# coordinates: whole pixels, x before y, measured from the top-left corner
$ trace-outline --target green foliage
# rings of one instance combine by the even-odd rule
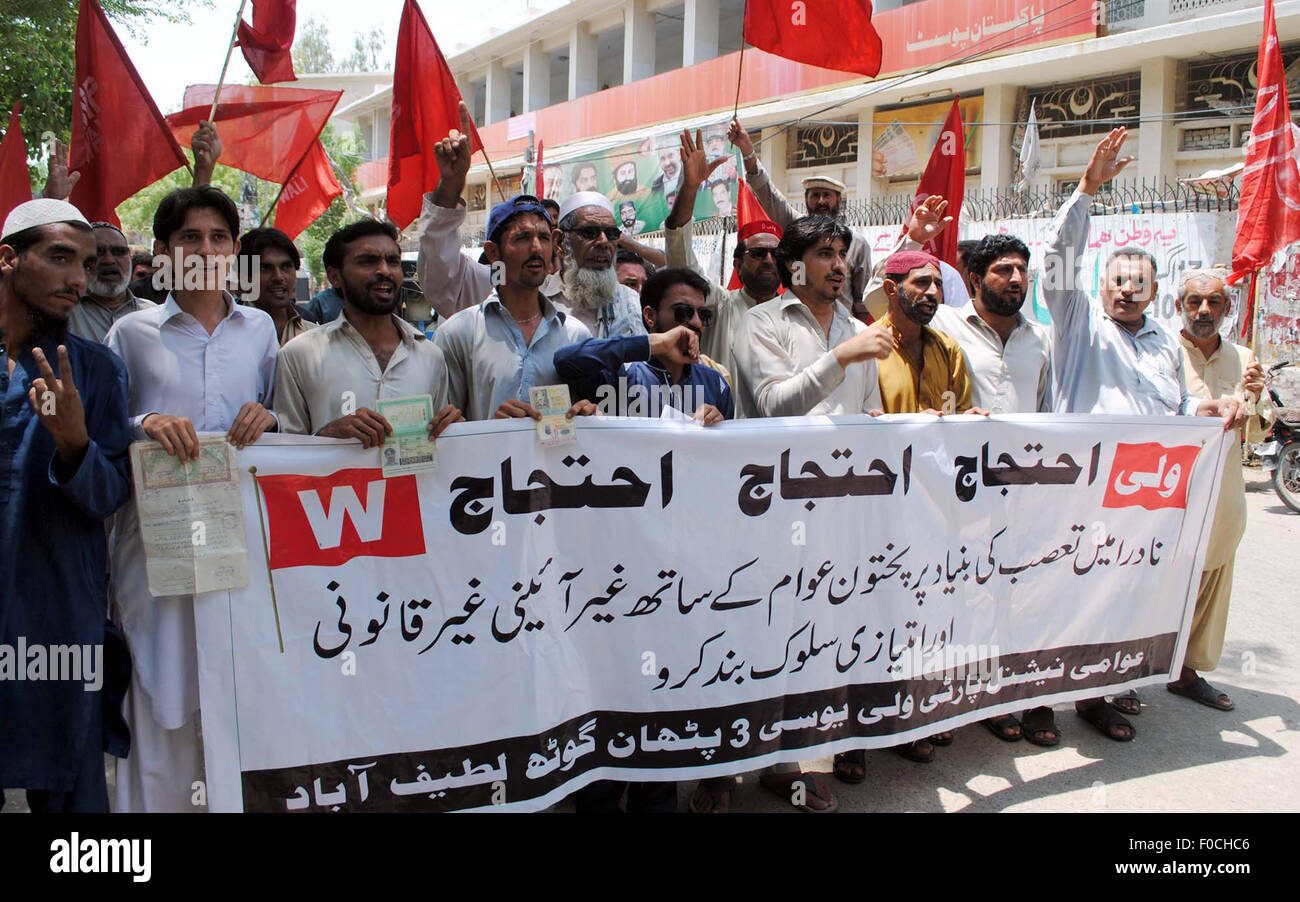
[[[45,132],[67,143],[70,137],[75,67],[75,38],[79,0],[0,0],[0,31],[6,50],[0,60],[0,104],[7,125],[7,114],[15,100],[23,103],[22,125],[30,156],[37,156]],[[100,0],[101,5],[117,29],[138,38],[147,38],[149,25],[159,21],[186,22],[190,20],[187,8],[210,7],[213,0]],[[43,183],[44,171],[32,170],[36,191]]]
[[[369,33],[355,32],[352,54],[342,59],[335,59],[332,49],[327,21],[313,15],[299,25],[292,50],[295,73],[343,73],[379,71],[389,67],[389,62],[385,57],[385,38],[382,29],[375,27]]]

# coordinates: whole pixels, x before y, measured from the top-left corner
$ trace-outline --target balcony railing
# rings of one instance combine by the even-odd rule
[[[1107,0],[1106,7],[1107,30],[1113,33],[1179,22],[1200,17],[1239,10],[1262,7],[1262,0]]]

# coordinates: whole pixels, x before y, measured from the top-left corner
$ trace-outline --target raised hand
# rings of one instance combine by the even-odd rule
[[[33,381],[28,397],[41,423],[50,434],[60,457],[66,464],[79,464],[82,456],[89,443],[89,438],[85,425],[83,406],[74,379],[69,357],[65,345],[58,345],[60,375],[56,378],[42,350],[34,347],[33,354],[41,375]]]
[[[738,120],[733,118],[730,124],[728,136],[731,143],[740,150],[743,156],[750,156],[754,150],[751,138],[746,130],[740,124]]]
[[[68,173],[68,147],[56,139],[49,155],[47,181],[42,193],[43,197],[53,199],[66,200],[81,177],[81,172]]]
[[[472,154],[472,139],[473,125],[467,105],[462,101],[459,105],[460,128],[451,130],[448,136],[434,145],[434,152],[441,179],[434,194],[434,202],[447,208],[455,207],[464,188],[469,171]]]
[[[936,238],[952,223],[953,217],[945,215],[948,205],[947,200],[938,195],[931,195],[916,207],[908,224],[908,235],[911,240],[923,245],[927,242]]]
[[[194,155],[194,185],[210,184],[212,175],[223,150],[222,143],[212,122],[205,120],[200,123],[191,140],[191,148]]]
[[[1120,157],[1120,151],[1127,137],[1127,129],[1123,127],[1114,129],[1100,141],[1094,151],[1081,180],[1080,189],[1087,194],[1095,194],[1101,185],[1118,175],[1135,157],[1130,156]]]
[[[683,186],[696,189],[718,168],[728,162],[730,158],[724,155],[713,161],[708,160],[703,145],[701,130],[697,129],[693,139],[688,129],[681,133],[681,153],[683,177]]]

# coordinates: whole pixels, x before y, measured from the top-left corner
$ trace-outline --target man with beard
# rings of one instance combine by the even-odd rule
[[[448,401],[472,420],[513,417],[542,417],[529,402],[529,387],[551,385],[560,381],[553,362],[556,350],[592,336],[587,328],[543,296],[539,290],[547,275],[554,231],[546,209],[532,197],[523,195],[492,207],[484,250],[489,262],[505,274],[502,282],[487,299],[450,317],[435,333],[435,342],[445,355],[449,378]],[[594,413],[594,404],[578,401],[569,415]]]
[[[1052,322],[1057,412],[1147,416],[1188,415],[1223,417],[1225,432],[1244,423],[1244,411],[1235,397],[1203,401],[1189,394],[1184,381],[1183,352],[1176,339],[1144,313],[1156,294],[1156,261],[1139,248],[1118,248],[1105,262],[1097,305],[1079,287],[1077,268],[1087,248],[1090,208],[1098,190],[1127,166],[1134,158],[1118,156],[1128,133],[1124,127],[1114,129],[1098,143],[1077,188],[1058,213],[1049,236],[1043,294]],[[1133,724],[1122,715],[1141,713],[1136,693],[1130,692],[1116,698],[1111,708],[1103,697],[1075,703],[1078,715],[1113,741],[1131,741],[1135,735]]]
[[[89,279],[86,295],[80,300],[69,316],[69,331],[73,334],[91,341],[102,343],[112,325],[119,319],[138,310],[154,306],[151,301],[136,298],[129,288],[127,280],[130,262],[130,250],[122,231],[108,222],[97,222],[92,224],[96,247],[96,262]]]
[[[348,225],[333,234],[324,249],[327,277],[345,301],[340,317],[301,336],[281,348],[275,391],[283,432],[359,439],[366,448],[378,447],[392,431],[390,423],[374,409],[379,399],[431,394],[436,413],[427,425],[431,442],[450,424],[464,419],[457,408],[447,404],[448,376],[444,354],[424,334],[396,315],[402,274],[398,231],[391,223],[368,219]],[[344,398],[350,400],[349,411],[344,410]]]
[[[1235,551],[1244,533],[1247,512],[1240,449],[1228,455],[1206,553],[1186,655],[1179,679],[1168,684],[1168,690],[1224,712],[1234,707],[1230,697],[1211,686],[1197,671],[1216,669],[1221,654],[1232,584]],[[1178,339],[1183,349],[1185,385],[1190,396],[1207,400],[1228,397],[1258,400],[1265,386],[1263,369],[1249,348],[1222,340],[1219,329],[1231,305],[1225,271],[1195,268],[1181,274],[1178,297],[1184,323]]]
[[[784,228],[801,215],[791,205],[782,192],[773,185],[767,172],[758,159],[750,135],[734,118],[730,126],[729,139],[741,152],[747,182],[762,206],[775,223]],[[861,314],[860,302],[871,275],[871,259],[869,241],[859,234],[850,245],[848,260],[850,273],[841,290],[840,300],[848,311],[856,315]],[[843,221],[842,205],[845,186],[837,180],[822,176],[810,176],[802,180],[807,215],[823,215]]]
[[[153,232],[168,261],[160,278],[171,287],[165,303],[122,318],[109,332],[105,343],[123,359],[130,377],[128,403],[136,439],[153,439],[181,463],[196,460],[201,452],[197,432],[225,432],[227,440],[241,449],[278,424],[270,409],[278,344],[274,325],[267,312],[237,303],[223,288],[238,248],[238,211],[234,202],[218,189],[206,185],[173,191],[163,199],[154,215]],[[136,507],[129,503],[115,520],[112,543],[116,617],[127,637],[135,665],[126,702],[132,742],[131,756],[118,764],[114,806],[117,811],[192,811],[193,784],[203,776],[193,595],[155,597],[150,594]]]
[[[421,216],[417,224],[419,247],[417,262],[417,280],[434,310],[445,320],[462,310],[475,307],[492,294],[503,277],[499,269],[495,276],[485,257],[476,261],[462,253],[461,232],[468,208],[462,197],[470,167],[471,154],[470,135],[472,121],[467,106],[462,102],[460,106],[461,129],[453,131],[433,148],[441,177],[433,193],[425,194]],[[541,291],[549,302],[563,304],[563,284],[558,275],[558,246],[554,258],[548,257],[548,279],[542,284]],[[558,217],[548,212],[552,226]],[[543,205],[556,203],[548,198]]]
[[[573,182],[574,188],[577,192],[598,190],[598,175],[594,163],[588,162],[579,163],[575,168]]]
[[[644,334],[645,330],[640,311],[640,302],[636,292],[619,283],[615,269],[615,257],[621,233],[615,221],[613,207],[605,196],[595,192],[581,192],[571,196],[562,203],[558,225],[562,255],[561,267],[564,289],[563,297],[558,300],[567,306],[572,317],[582,323],[598,338]]]
[[[649,189],[638,186],[638,178],[636,164],[632,157],[619,157],[612,161],[614,183],[614,187],[607,195],[613,204],[620,204],[625,201],[631,201],[635,204],[639,204],[649,193]]]
[[[311,328],[298,312],[295,305],[295,290],[300,259],[299,252],[291,239],[282,231],[272,228],[257,228],[246,232],[239,240],[238,270],[240,279],[249,279],[251,284],[244,286],[251,304],[271,315],[281,346]]]
[[[577,389],[577,396],[597,402],[606,415],[624,415],[632,406],[628,393],[634,385],[644,397],[660,399],[644,407],[645,415],[656,416],[663,405],[672,406],[707,426],[732,417],[735,411],[729,386],[721,373],[702,363],[698,340],[706,322],[712,322],[712,311],[704,304],[709,287],[705,279],[689,269],[665,267],[646,280],[642,293],[643,315],[649,335],[587,340],[561,349],[554,357],[558,375]],[[609,397],[608,387],[619,389],[609,410],[603,399]]]
[[[108,812],[102,717],[112,706],[102,682],[106,611],[104,523],[129,496],[128,449],[131,438],[127,412],[125,367],[106,347],[68,333],[68,318],[97,263],[94,235],[78,209],[59,199],[36,199],[13,208],[0,231],[0,465],[0,644],[11,651],[25,642],[29,655],[11,660],[0,681],[0,808],[4,787],[25,788],[32,812]],[[77,647],[82,678],[30,679],[32,648]],[[15,678],[14,666],[30,678]]]
[[[705,355],[721,362],[730,373],[736,372],[736,362],[731,349],[733,336],[743,316],[752,308],[777,296],[782,289],[775,252],[783,233],[781,228],[771,221],[763,220],[746,224],[738,234],[733,253],[733,264],[741,284],[741,288],[731,289],[709,282],[708,306],[714,313],[713,322],[703,330],[701,345]],[[694,140],[687,130],[681,135],[682,185],[675,204],[665,223],[665,251],[669,266],[686,267],[709,280],[693,251],[693,210],[699,188],[727,157],[709,162],[699,145],[698,132]]]
[[[660,148],[657,153],[660,171],[650,186],[650,193],[659,195],[664,198],[665,206],[670,209],[680,186],[682,173],[681,157],[679,147],[670,145]]]

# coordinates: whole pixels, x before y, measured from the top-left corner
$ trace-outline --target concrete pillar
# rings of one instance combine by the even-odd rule
[[[623,83],[627,84],[640,79],[655,75],[655,28],[654,15],[646,10],[646,0],[627,0],[624,6],[625,15],[624,36],[624,70]]]
[[[487,70],[485,111],[487,124],[504,120],[510,118],[510,82],[509,73],[498,58],[490,62]]]
[[[980,127],[974,138],[980,145],[981,188],[986,190],[995,189],[1001,190],[1013,187],[1019,182],[1018,165],[1019,145],[1015,143],[1018,129],[1010,123],[1016,119],[1017,86],[1002,84],[985,86],[983,119],[987,124]]]
[[[1176,106],[1177,74],[1177,60],[1168,56],[1143,60],[1140,71],[1140,116],[1143,121],[1139,132],[1136,164],[1138,177],[1147,180],[1174,179],[1176,175],[1175,157],[1177,146],[1177,131],[1173,120],[1157,118],[1174,113]],[[1124,152],[1133,153],[1127,145]]]
[[[596,92],[597,52],[596,37],[589,32],[585,23],[577,23],[571,28],[569,42],[569,60],[568,99],[572,100]]]
[[[856,165],[856,185],[855,190],[848,199],[868,204],[878,192],[872,173],[873,107],[858,111],[858,157]]]
[[[544,108],[550,104],[550,66],[549,55],[544,52],[539,41],[529,44],[525,50],[523,62],[523,111],[527,112]]]
[[[718,56],[719,12],[719,0],[685,0],[682,66],[686,67]]]

